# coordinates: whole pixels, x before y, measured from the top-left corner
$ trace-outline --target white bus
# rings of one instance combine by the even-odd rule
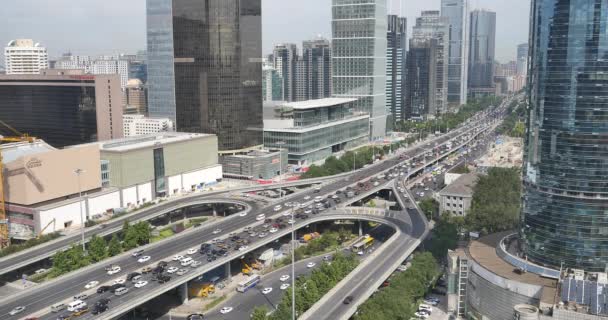
[[[243,293],[245,292],[256,285],[260,282],[261,278],[259,275],[252,275],[254,276],[250,276],[247,280],[242,282],[238,284],[237,289],[238,292],[242,292]]]

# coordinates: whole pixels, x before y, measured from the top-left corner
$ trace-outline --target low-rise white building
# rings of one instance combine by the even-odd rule
[[[174,131],[174,127],[173,122],[168,118],[148,118],[143,115],[135,114],[130,115],[123,115],[123,129],[125,137],[133,137],[145,135],[154,134],[162,132],[170,132]]]
[[[463,174],[439,192],[440,213],[446,212],[455,216],[466,216],[466,215],[470,209],[473,195],[473,188],[476,184],[478,178],[476,174]]]

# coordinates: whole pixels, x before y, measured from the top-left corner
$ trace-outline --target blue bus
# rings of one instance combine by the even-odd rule
[[[249,289],[254,287],[258,283],[260,282],[261,278],[259,275],[252,275],[254,276],[250,276],[247,280],[242,282],[238,284],[237,289],[237,291],[244,293],[245,292]]]

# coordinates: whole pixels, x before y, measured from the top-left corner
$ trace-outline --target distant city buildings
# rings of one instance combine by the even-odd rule
[[[125,59],[120,56],[101,56],[93,58],[89,56],[73,55],[70,53],[64,55],[54,62],[54,69],[73,69],[84,70],[86,73],[95,75],[108,74],[116,74],[120,75],[121,85],[122,89],[126,87],[129,79],[129,60]]]
[[[282,90],[283,96],[281,100],[286,101],[296,101],[296,71],[298,59],[298,53],[296,44],[290,43],[288,44],[278,44],[274,46],[272,58],[273,58],[273,66],[282,80]]]
[[[468,77],[469,95],[474,97],[481,95],[494,94],[494,72],[495,50],[496,16],[495,12],[482,9],[476,9],[471,12],[470,17],[470,35],[469,73]]]
[[[408,118],[414,118],[419,119],[438,116],[448,111],[447,97],[448,93],[447,83],[448,77],[448,50],[449,46],[447,18],[441,16],[439,11],[423,11],[417,19],[414,27],[407,58],[407,78],[406,107]]]
[[[123,109],[119,75],[88,75],[79,70],[63,70],[47,69],[36,75],[0,75],[0,119],[17,130],[45,140],[54,147],[63,147],[83,143],[113,139],[123,138],[123,126],[122,121]],[[8,133],[5,128],[0,128],[0,133],[4,135],[14,135],[13,131]]]
[[[147,46],[149,102],[148,112],[151,117],[168,118],[174,121],[177,131],[217,134],[220,152],[244,152],[262,145],[263,122],[262,117],[261,0],[225,1],[208,1],[203,5],[192,5],[184,1],[170,0],[147,0]]]
[[[528,63],[528,55],[529,47],[528,43],[524,43],[517,46],[517,69],[516,71],[517,75],[521,75],[525,76],[527,75]]]
[[[467,102],[468,75],[469,55],[469,13],[467,0],[441,0],[441,16],[446,18],[449,26],[448,72],[448,105],[456,107]]]
[[[263,101],[283,101],[283,80],[281,76],[276,69],[269,65],[264,65],[262,71],[262,91]]]
[[[47,69],[49,65],[47,50],[38,43],[34,43],[33,39],[16,39],[9,42],[5,48],[4,52],[5,60],[5,72],[10,75],[15,74],[39,74],[41,69]]]
[[[386,0],[371,0],[363,3],[359,0],[334,0],[332,4],[332,61],[333,75],[332,96],[339,98],[357,98],[353,108],[359,112],[365,112],[370,115],[371,139],[377,139],[385,137],[387,130],[386,89],[386,54],[387,42],[386,38],[387,30]]]
[[[129,80],[126,87],[124,91],[125,105],[124,114],[140,114],[142,115],[147,114],[147,89],[144,85],[141,80],[135,78]]]
[[[173,123],[170,119],[166,118],[148,118],[143,115],[139,114],[124,114],[123,117],[123,129],[125,137],[132,137],[145,135],[154,134],[162,132],[170,132],[174,131],[174,127]]]
[[[402,121],[406,119],[405,105],[406,87],[406,67],[407,45],[407,19],[396,15],[388,15],[387,21],[388,23],[387,42],[386,89],[386,106],[387,110],[391,115],[393,121]]]

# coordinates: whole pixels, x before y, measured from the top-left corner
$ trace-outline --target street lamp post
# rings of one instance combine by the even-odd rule
[[[83,211],[82,204],[82,196],[81,183],[80,178],[81,174],[85,172],[84,170],[79,168],[74,171],[74,172],[77,176],[78,185],[79,197],[80,216],[81,220],[81,240],[83,252],[86,252],[85,247],[85,224]]]
[[[292,262],[291,266],[292,288],[292,320],[296,320],[295,303],[295,245],[294,247],[295,241],[295,223],[294,214],[295,202],[291,209],[291,245],[291,254]]]

